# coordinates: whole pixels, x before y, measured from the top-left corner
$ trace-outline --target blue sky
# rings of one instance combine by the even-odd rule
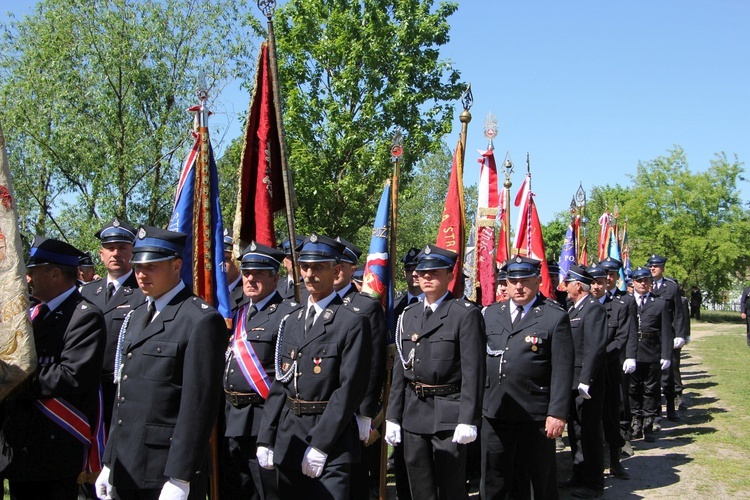
[[[494,144],[499,165],[508,151],[517,168],[513,176],[513,195],[523,179],[527,151],[531,159],[532,185],[543,224],[567,208],[580,182],[588,192],[593,186],[619,183],[626,186],[639,161],[650,161],[677,145],[683,146],[692,170],[704,171],[717,152],[726,152],[731,160],[736,153],[742,162],[750,161],[750,2],[743,0],[631,0],[626,2],[529,0],[524,2],[476,0],[459,2],[459,8],[451,18],[451,41],[441,52],[460,70],[463,81],[472,83],[474,102],[468,133],[465,184],[476,184],[479,173],[476,150],[487,147],[483,134],[484,116],[491,110],[499,120],[499,135]],[[250,95],[231,85],[219,97],[230,116],[226,140],[241,134],[239,117],[246,113]],[[18,1],[11,7],[3,7],[0,20],[6,20],[5,11],[23,14],[36,2]],[[459,134],[461,105],[457,96],[454,129],[446,141],[453,148]],[[750,185],[742,181],[743,199],[750,200]]]

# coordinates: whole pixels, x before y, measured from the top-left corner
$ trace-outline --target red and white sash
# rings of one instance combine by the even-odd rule
[[[246,330],[246,316],[248,305],[246,304],[240,308],[237,314],[237,320],[235,323],[232,345],[232,350],[243,375],[252,388],[262,397],[266,399],[269,391],[271,382],[251,344],[247,339]]]
[[[42,398],[34,401],[35,406],[47,417],[83,444],[85,450],[83,460],[82,470],[88,473],[88,482],[93,482],[102,468],[102,459],[106,442],[105,430],[103,423],[103,400],[102,391],[100,386],[98,393],[97,415],[96,420],[92,425],[84,414],[63,398]]]

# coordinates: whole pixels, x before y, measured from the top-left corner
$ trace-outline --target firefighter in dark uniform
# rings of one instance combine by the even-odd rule
[[[740,309],[741,317],[746,323],[746,338],[748,347],[750,347],[750,308],[748,302],[750,302],[750,287],[744,287],[740,300]]]
[[[629,400],[630,375],[621,371],[621,380],[622,386],[620,396],[620,430],[625,442],[623,450],[630,456],[632,456],[632,448],[629,443],[632,417]],[[608,298],[630,296],[629,292],[618,288],[617,283],[620,278],[621,261],[608,256],[598,264],[605,269],[607,273],[605,294]],[[637,319],[634,299],[631,310],[633,326],[637,334]],[[626,358],[626,348],[620,348],[620,365],[622,366]],[[632,280],[625,278],[625,286],[630,281],[632,289]],[[628,342],[631,347],[637,342],[637,337],[633,342]]]
[[[565,279],[566,287],[571,305],[568,312],[575,351],[575,364],[568,429],[571,450],[573,457],[573,473],[571,479],[563,484],[574,488],[571,495],[578,498],[593,498],[603,495],[603,443],[600,429],[601,425],[605,390],[605,351],[607,343],[607,320],[605,308],[589,292],[593,279],[582,265],[572,265]]]
[[[11,463],[2,475],[9,480],[10,497],[16,499],[76,499],[78,495],[78,481],[88,449],[64,426],[80,424],[81,431],[90,436],[100,429],[99,438],[104,439],[99,411],[99,384],[106,333],[105,321],[100,310],[81,296],[76,287],[80,251],[65,242],[35,236],[26,270],[38,302],[31,312],[34,340],[38,362],[35,374],[15,398],[6,402],[6,419],[3,425],[3,435],[12,453]],[[72,407],[84,417],[79,423],[69,416],[55,417],[56,407]]]
[[[110,435],[104,458],[105,466],[97,481],[97,494],[103,499],[115,489],[117,499],[156,499],[161,496],[177,499],[205,497],[209,437],[219,410],[222,374],[227,343],[226,322],[216,310],[190,292],[180,278],[183,251],[187,235],[153,227],[141,226],[137,233],[132,259],[134,272],[147,301],[132,312],[120,337],[119,355],[116,361],[118,388]]]
[[[667,259],[662,256],[654,254],[648,260],[647,265],[652,275],[653,280],[651,294],[664,299],[667,303],[671,315],[674,334],[672,356],[670,366],[662,374],[661,388],[665,399],[667,418],[671,421],[679,421],[675,404],[675,399],[678,393],[681,397],[682,389],[680,370],[680,362],[681,350],[689,334],[685,324],[690,322],[684,313],[681,298],[682,294],[677,282],[664,276],[664,269]],[[661,410],[655,421],[659,422],[661,415]]]
[[[639,267],[633,271],[634,294],[637,310],[637,342],[632,347],[629,342],[626,348],[627,354],[623,367],[624,373],[630,373],[631,377],[629,392],[631,411],[634,416],[631,425],[633,439],[642,438],[650,442],[654,441],[653,430],[654,420],[659,412],[661,372],[668,369],[671,363],[674,335],[671,316],[666,301],[651,294],[652,275],[647,268]]]
[[[107,276],[84,286],[81,291],[82,296],[102,309],[107,327],[106,345],[103,358],[101,382],[104,399],[104,422],[108,433],[109,429],[116,391],[114,380],[114,366],[116,350],[120,329],[126,316],[137,306],[144,303],[146,299],[139,287],[130,262],[136,229],[118,218],[114,218],[96,233],[96,237],[101,241],[100,258],[107,272]]]
[[[539,294],[540,262],[530,258],[516,257],[505,263],[503,269],[507,276],[509,300],[489,305],[484,312],[487,337],[486,382],[483,407],[482,441],[482,472],[481,495],[484,499],[504,499],[515,493],[528,497],[532,486],[535,499],[558,499],[555,451],[555,439],[562,435],[569,412],[575,355],[568,316],[558,303]],[[514,481],[521,476],[531,485]]]
[[[274,364],[277,333],[282,319],[300,309],[300,305],[295,302],[284,300],[276,290],[279,278],[278,271],[285,254],[278,250],[252,242],[245,250],[241,258],[242,286],[245,298],[235,313],[223,381],[225,396],[225,419],[226,423],[223,454],[224,462],[221,497],[227,499],[279,499],[276,472],[259,467],[256,456],[256,442],[261,422],[265,399],[271,384],[275,378]]]
[[[407,289],[396,301],[394,305],[394,314],[397,319],[407,306],[423,300],[424,295],[419,286],[418,276],[416,272],[417,258],[420,250],[412,246],[402,258],[403,268],[403,275],[407,285]]]
[[[282,264],[286,272],[286,276],[280,276],[279,283],[277,287],[277,290],[284,299],[294,299],[294,281],[292,254],[292,248],[287,237],[282,243],[280,248],[284,253],[285,256]],[[300,246],[304,240],[304,236],[297,235],[295,238],[296,243],[295,248]],[[305,292],[305,287],[302,286],[301,292]],[[304,298],[306,301],[306,295]]]
[[[470,302],[454,298],[449,289],[457,254],[433,245],[427,245],[419,254],[416,268],[421,288],[425,295],[424,302],[408,306],[399,319],[396,334],[397,355],[393,371],[393,380],[387,411],[386,439],[393,447],[402,442],[412,498],[416,500],[431,498],[461,499],[467,496],[465,484],[467,449],[465,445],[476,440],[481,416],[481,404],[485,369],[484,358],[485,345],[484,324],[480,309]]]
[[[233,252],[233,238],[228,234],[228,230],[225,229],[223,238],[224,252],[224,263],[226,275],[226,279],[229,292],[230,302],[230,306],[233,314],[236,312],[240,304],[245,298],[243,291],[242,277],[236,263]]]
[[[348,498],[350,493],[351,463],[360,460],[361,448],[355,414],[365,394],[368,385],[372,344],[368,318],[343,305],[343,301],[334,290],[334,280],[339,271],[344,245],[331,238],[311,233],[298,250],[301,272],[310,295],[308,301],[299,312],[291,315],[282,323],[277,340],[275,374],[276,379],[266,402],[258,442],[257,456],[261,467],[278,468],[280,496],[285,499]]]
[[[593,279],[591,286],[591,295],[595,298],[604,306],[607,317],[607,332],[606,359],[604,368],[605,382],[604,407],[602,421],[605,440],[609,444],[610,458],[610,471],[613,476],[622,479],[629,479],[629,475],[620,463],[620,452],[626,441],[620,431],[621,394],[622,390],[622,368],[621,352],[624,357],[627,344],[637,342],[636,309],[634,300],[628,295],[613,295],[607,294],[607,270],[600,264],[596,263],[586,269]]]
[[[407,306],[424,301],[424,294],[421,290],[417,273],[416,274],[417,258],[420,250],[412,246],[404,255],[401,260],[403,264],[403,275],[407,285],[407,289],[396,301],[394,308],[394,315],[397,319]],[[411,496],[406,468],[403,456],[403,446],[392,447],[393,468],[396,487],[396,492],[399,500],[411,500]]]
[[[370,438],[372,420],[376,420],[381,408],[381,400],[385,376],[386,346],[388,335],[384,312],[380,303],[370,295],[360,292],[352,280],[362,249],[339,236],[336,240],[345,245],[340,264],[341,270],[334,280],[334,288],[346,306],[368,318],[371,328],[372,352],[368,387],[364,399],[355,413],[359,432],[359,437],[362,442],[362,460],[352,465],[352,482],[351,499],[366,498],[373,488],[377,491],[379,480],[380,446],[374,446]],[[377,421],[375,427],[380,427]]]

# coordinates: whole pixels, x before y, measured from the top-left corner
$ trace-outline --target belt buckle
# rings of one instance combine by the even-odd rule
[[[232,393],[227,393],[227,398],[230,403],[231,404],[236,407],[240,404],[239,403],[237,395]]]
[[[421,384],[415,383],[414,388],[415,392],[419,398],[424,398],[425,396],[424,390],[424,386]]]

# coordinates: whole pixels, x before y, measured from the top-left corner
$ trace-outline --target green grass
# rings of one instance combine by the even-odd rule
[[[744,322],[738,312],[726,311],[709,311],[701,310],[701,322],[714,323],[735,323],[743,326]]]
[[[746,343],[744,324],[733,327],[724,326],[721,333],[695,340],[688,350],[696,354],[684,362],[700,363],[692,369],[698,376],[684,382],[687,395],[697,390],[705,391],[691,402],[688,432],[685,437],[692,438],[698,449],[694,456],[695,462],[707,471],[706,487],[710,493],[712,484],[720,483],[728,493],[750,490],[750,478],[747,474],[747,465],[750,461],[750,368],[750,350]],[[708,324],[702,329],[711,329]]]

